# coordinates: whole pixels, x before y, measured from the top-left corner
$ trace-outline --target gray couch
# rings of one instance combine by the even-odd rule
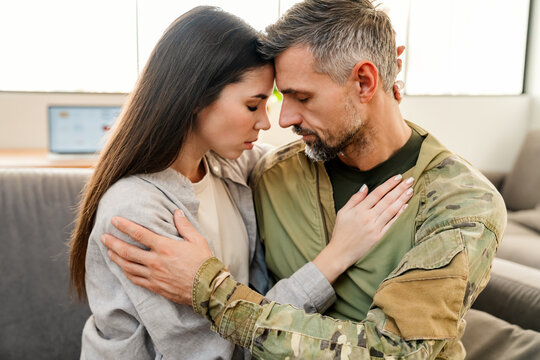
[[[0,169],[0,272],[1,276],[0,295],[1,302],[0,319],[0,359],[78,359],[80,352],[80,340],[82,327],[90,312],[87,306],[74,302],[69,295],[68,282],[69,274],[66,242],[72,229],[76,205],[83,185],[90,173],[86,170],[78,170]]]
[[[75,210],[83,185],[90,174],[90,170],[70,169],[0,169],[0,269],[2,276],[0,291],[2,306],[0,313],[0,359],[74,359],[79,357],[81,331],[89,312],[88,306],[75,303],[68,290],[68,266],[66,241],[72,229]],[[540,170],[530,165],[540,159],[538,133],[532,137],[534,155],[529,156],[529,147],[525,146],[512,173],[504,177],[500,174],[492,179],[500,188],[511,210],[515,211],[519,220],[511,220],[497,259],[494,263],[490,282],[467,315],[468,326],[463,339],[470,359],[540,359],[540,271],[539,232],[532,230],[521,221],[520,211],[527,211],[540,202]],[[529,171],[536,172],[536,177],[530,176]]]

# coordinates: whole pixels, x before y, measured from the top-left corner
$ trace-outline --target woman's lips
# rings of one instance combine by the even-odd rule
[[[251,150],[254,146],[253,142],[257,141],[257,139],[253,139],[255,140],[252,140],[244,142],[244,147],[249,150]]]

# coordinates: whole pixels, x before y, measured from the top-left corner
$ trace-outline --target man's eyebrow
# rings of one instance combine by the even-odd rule
[[[281,90],[279,91],[283,94],[287,94],[296,93],[297,91],[297,90],[289,88],[287,89]]]
[[[281,91],[280,89],[280,91],[281,93],[285,95],[286,94],[294,94],[298,93],[302,94],[311,95],[312,93],[312,92],[306,89],[298,89],[288,88]]]
[[[259,98],[263,100],[267,99],[268,97],[268,95],[264,94],[260,93],[262,94],[253,95],[252,98]]]

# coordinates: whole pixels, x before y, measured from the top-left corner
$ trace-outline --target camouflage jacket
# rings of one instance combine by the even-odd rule
[[[193,303],[195,310],[209,319],[216,330],[225,338],[250,349],[255,357],[267,359],[301,358],[336,359],[398,358],[403,359],[462,359],[466,355],[459,339],[465,327],[463,316],[489,279],[489,270],[506,222],[505,207],[501,197],[488,181],[465,161],[448,151],[431,135],[413,124],[408,124],[425,137],[417,166],[411,170],[416,179],[414,196],[405,219],[412,224],[414,243],[376,289],[370,309],[363,321],[337,320],[317,314],[308,314],[291,306],[269,302],[260,295],[235,282],[217,259],[211,259],[200,268],[194,283]],[[285,150],[278,150],[266,157],[259,170],[259,175],[292,154],[303,160],[305,156],[299,145]],[[305,173],[309,173],[316,164],[303,163]],[[406,225],[401,218],[391,228],[397,229]]]

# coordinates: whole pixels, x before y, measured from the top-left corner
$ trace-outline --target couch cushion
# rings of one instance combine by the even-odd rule
[[[72,229],[76,205],[83,185],[91,172],[84,170],[76,170],[0,169],[0,271],[2,278],[0,289],[0,296],[2,307],[0,314],[0,328],[3,334],[0,338],[0,359],[74,359],[80,357],[80,340],[84,323],[90,312],[87,306],[78,304],[71,300],[68,289],[69,270],[66,242]]]
[[[462,340],[467,353],[467,360],[487,360],[502,359],[523,360],[538,359],[540,352],[540,333],[530,330],[524,330],[517,326],[510,324],[487,313],[472,309],[467,313],[465,317],[467,324]]]
[[[540,269],[540,233],[537,232],[511,220],[509,220],[502,240],[497,253],[497,257],[535,268]]]
[[[502,194],[509,210],[521,210],[534,208],[540,201],[540,166],[538,166],[538,160],[540,157],[540,130],[536,130],[530,132],[526,137],[517,158],[513,168],[505,180],[502,190]]]
[[[539,238],[540,236],[540,205],[537,205],[535,209],[517,211],[508,213],[508,219],[514,222],[524,226],[538,233]]]
[[[473,308],[487,312],[497,317],[526,329],[540,331],[540,270],[498,258],[494,258],[491,274],[491,279],[484,290],[473,304]]]

